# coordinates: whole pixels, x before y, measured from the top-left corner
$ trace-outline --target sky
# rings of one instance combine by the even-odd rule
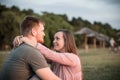
[[[94,21],[100,22],[104,24],[107,23],[111,25],[114,29],[120,29],[120,0],[0,0],[0,3],[7,6],[8,7],[10,7],[14,5],[18,7],[22,10],[23,9],[32,9],[35,13],[39,13],[40,14],[45,11],[48,12],[58,14],[66,14],[68,17],[70,21],[73,17],[77,18],[80,17],[84,20],[87,20],[91,22],[92,23],[94,23]]]

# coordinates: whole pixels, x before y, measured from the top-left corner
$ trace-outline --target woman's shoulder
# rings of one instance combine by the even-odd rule
[[[70,56],[77,57],[79,56],[73,53],[64,53],[64,54]]]
[[[79,56],[73,53],[65,53],[64,55],[67,57],[71,60],[73,64],[71,64],[75,66],[80,64],[80,60]]]
[[[75,60],[79,60],[79,56],[73,53],[65,53],[64,55],[71,58],[71,59]]]

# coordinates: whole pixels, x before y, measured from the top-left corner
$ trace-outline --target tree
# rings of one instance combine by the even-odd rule
[[[14,14],[13,12],[9,11],[4,11],[3,13],[2,11],[0,18],[1,18],[0,21],[1,28],[0,29],[0,36],[1,40],[0,41],[1,45],[5,46],[3,45],[7,44],[11,46],[12,46],[12,44],[13,38],[19,34],[19,20],[18,22],[19,18],[18,20],[19,17]]]

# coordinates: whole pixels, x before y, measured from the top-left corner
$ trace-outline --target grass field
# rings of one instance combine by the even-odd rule
[[[120,52],[116,53],[110,53],[110,51],[106,49],[99,49],[97,50],[89,50],[88,54],[87,52],[86,54],[85,52],[81,50],[80,53],[80,55],[78,56],[80,56],[83,68],[83,80],[120,80]]]
[[[84,50],[78,50],[80,54],[79,55],[81,60],[83,72],[83,80],[120,80],[120,51],[117,53],[109,53],[111,52],[107,49],[101,49],[93,50],[95,49],[90,49],[87,54]],[[0,70],[3,63],[9,52],[8,52],[2,51],[4,52],[0,52]]]

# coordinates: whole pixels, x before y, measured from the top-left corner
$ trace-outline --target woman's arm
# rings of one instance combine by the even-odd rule
[[[48,48],[39,43],[36,45],[34,45],[34,43],[30,41],[30,40],[25,37],[24,36],[21,40],[26,43],[37,48],[40,52],[40,53],[44,55],[45,58],[50,60],[54,62],[56,62],[60,64],[71,66],[73,66],[79,63],[79,59],[78,56],[71,53],[62,53],[56,52],[52,50],[51,50]]]
[[[79,58],[77,57],[78,56],[71,53],[62,53],[56,52],[52,50],[51,50],[48,48],[39,43],[38,42],[37,48],[40,52],[42,54],[48,59],[52,60],[53,62],[57,62],[57,63],[65,65],[72,66],[76,65],[79,60]]]
[[[39,69],[34,72],[38,75],[38,76],[44,80],[62,80],[52,72],[49,67],[47,67],[45,68]],[[46,74],[47,72],[47,76]]]

